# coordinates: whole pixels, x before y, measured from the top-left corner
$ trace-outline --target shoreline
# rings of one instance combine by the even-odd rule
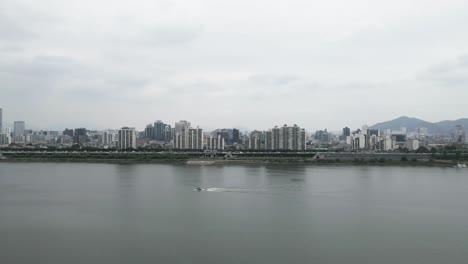
[[[371,160],[359,160],[358,162],[351,160],[342,160],[338,161],[332,160],[323,160],[319,161],[306,159],[223,159],[156,159],[148,160],[126,159],[106,159],[60,158],[8,158],[0,160],[0,164],[3,163],[79,163],[102,164],[172,164],[192,166],[249,165],[297,165],[320,166],[400,166],[423,167],[445,167],[450,168],[458,164],[457,162],[442,160],[436,160],[432,161],[424,160],[413,161],[389,160],[382,162]]]

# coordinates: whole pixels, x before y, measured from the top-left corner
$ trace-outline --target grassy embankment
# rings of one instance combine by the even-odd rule
[[[124,153],[90,153],[82,152],[74,153],[70,152],[68,153],[25,153],[5,154],[6,161],[31,162],[89,162],[98,163],[103,162],[114,163],[185,163],[189,161],[210,161],[211,164],[282,164],[295,163],[317,165],[363,165],[384,166],[388,165],[399,166],[452,166],[460,162],[459,160],[439,159],[420,160],[414,159],[410,159],[404,156],[399,159],[371,158],[337,159],[330,159],[316,160],[310,157],[301,157],[297,156],[285,157],[260,156],[252,157],[234,157],[230,159],[218,158],[215,159],[203,158],[201,154],[193,154],[189,155],[183,154],[168,154],[156,153],[146,154]]]

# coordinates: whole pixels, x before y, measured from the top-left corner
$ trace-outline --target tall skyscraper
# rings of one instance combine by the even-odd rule
[[[23,136],[25,133],[25,122],[23,121],[15,121],[14,124],[14,136]]]
[[[343,129],[343,136],[345,137],[350,136],[350,128],[346,127],[344,128]]]
[[[240,138],[240,134],[238,129],[234,128],[232,133],[233,133],[232,139],[232,143],[239,143]]]
[[[118,131],[118,136],[117,147],[120,149],[128,149],[132,148],[135,149],[137,148],[136,139],[136,133],[135,128],[124,127]]]
[[[154,123],[154,139],[157,141],[165,141],[165,130],[166,124],[165,124],[160,120],[159,120]]]

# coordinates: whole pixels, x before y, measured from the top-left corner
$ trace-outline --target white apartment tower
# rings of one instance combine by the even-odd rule
[[[8,128],[4,128],[3,131],[0,131],[0,145],[7,145],[12,143],[12,139],[11,137],[10,130]]]
[[[305,129],[301,129],[298,125],[290,126],[285,125],[279,129],[277,126],[270,130],[265,132],[265,150],[287,150],[300,151],[306,149],[306,134]]]
[[[207,149],[212,150],[224,150],[225,146],[225,142],[224,137],[223,139],[221,135],[216,136],[218,137],[209,137],[208,140],[207,145]]]
[[[137,148],[136,139],[136,133],[135,128],[124,127],[118,131],[118,135],[117,148],[120,149],[127,149],[131,148],[135,149]]]
[[[180,133],[176,132],[174,146],[177,149],[189,149],[194,150],[199,149],[199,150],[203,149],[204,143],[203,132],[201,128],[196,128],[184,127],[185,128],[182,128]],[[176,125],[177,127],[177,122]]]
[[[175,128],[174,126],[175,130],[175,134],[181,133],[184,128],[189,127],[191,126],[190,122],[183,120],[180,121],[175,123]]]

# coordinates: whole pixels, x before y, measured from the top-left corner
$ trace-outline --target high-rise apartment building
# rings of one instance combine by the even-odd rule
[[[174,129],[169,125],[166,124],[164,131],[164,140],[165,142],[169,142],[173,140],[174,135],[173,134]]]
[[[234,128],[232,132],[232,143],[239,143],[240,137],[239,129]]]
[[[314,137],[316,141],[323,144],[327,144],[331,142],[331,135],[326,129],[324,130],[320,130],[316,131],[315,135]]]
[[[272,130],[272,140],[271,147],[272,145],[272,150],[277,150],[281,149],[280,146],[280,128],[277,126],[275,126]]]
[[[264,138],[263,132],[255,130],[256,131],[251,132],[250,135],[247,146],[249,149],[256,150],[260,149]]]
[[[150,140],[154,139],[154,128],[153,124],[148,124],[145,129],[145,138],[150,139]]]
[[[100,132],[98,135],[98,144],[99,146],[114,147],[117,135],[115,132],[111,131],[103,131],[105,132]]]
[[[0,133],[0,145],[7,145],[12,143],[12,141],[10,133]],[[8,131],[3,131],[6,132]]]
[[[279,128],[276,126],[272,129],[263,133],[265,139],[264,144],[266,150],[291,150],[300,151],[306,149],[306,135],[305,130],[296,125],[290,126],[284,125],[283,127]]]
[[[184,128],[189,127],[191,126],[190,122],[183,120],[180,121],[175,123],[175,135],[180,134]]]
[[[255,150],[259,150],[261,147],[260,139],[257,137],[250,137],[248,140],[248,149]]]
[[[74,134],[74,133],[73,129],[69,129],[67,128],[63,131],[63,135],[66,135],[72,138],[73,138]]]
[[[14,124],[14,135],[15,137],[19,136],[23,136],[25,133],[25,122],[23,121],[15,121]]]
[[[220,135],[216,136],[218,137],[209,137],[208,140],[207,145],[207,149],[214,150],[224,150],[225,146],[225,139]]]
[[[273,145],[273,134],[271,130],[267,131],[264,131],[264,136],[265,140],[264,149],[267,150],[273,150],[272,143]]]
[[[349,127],[345,127],[344,129],[343,127],[343,136],[346,137],[351,135],[350,130],[350,128]]]
[[[153,139],[157,141],[165,141],[165,132],[166,124],[165,124],[160,120],[159,120],[154,123],[154,137]]]
[[[199,149],[199,150],[203,149],[204,143],[203,133],[202,129],[198,128],[194,128],[186,127],[182,129],[180,133],[176,133],[175,139],[174,146],[177,149],[188,149],[195,150]]]
[[[117,146],[118,149],[131,149],[131,148],[135,149],[137,148],[136,137],[136,132],[135,128],[125,127],[124,127],[118,131]]]
[[[76,128],[74,132],[74,136],[73,143],[76,144],[81,145],[85,144],[88,140],[87,129],[85,128]]]

